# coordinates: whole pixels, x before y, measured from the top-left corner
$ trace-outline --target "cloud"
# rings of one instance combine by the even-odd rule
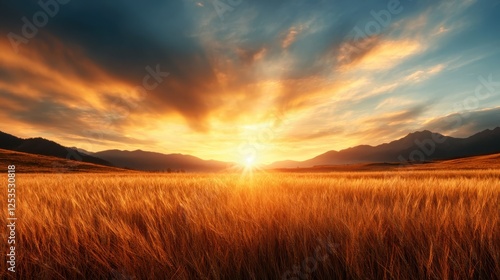
[[[336,60],[343,68],[355,66],[379,44],[381,39],[380,36],[370,36],[368,37],[362,38],[356,41],[351,40],[347,40],[340,45]]]
[[[445,68],[445,64],[437,64],[439,65],[432,66],[426,69],[416,71],[404,78],[405,83],[406,82],[412,82],[410,83],[420,82],[431,77],[431,76],[435,75],[439,73]]]
[[[494,108],[490,108],[473,111],[452,114],[430,119],[425,122],[423,126],[426,129],[457,137],[467,137],[478,132],[488,129],[493,129],[500,126],[500,107],[496,107]]]
[[[385,113],[379,116],[370,117],[364,121],[365,124],[370,125],[376,125],[376,127],[382,127],[385,125],[404,125],[409,123],[413,123],[415,119],[419,117],[428,110],[430,106],[429,101],[428,103],[424,103],[416,105],[408,109],[403,110],[394,112]]]
[[[210,119],[221,111],[228,111],[225,100],[231,98],[244,100],[247,105],[236,111],[234,118],[248,113],[247,109],[262,104],[264,96],[254,91],[260,89],[250,86],[265,81],[280,81],[280,90],[276,92],[268,106],[277,110],[297,110],[305,106],[307,95],[310,99],[321,93],[331,75],[338,67],[334,59],[351,25],[348,14],[338,14],[335,20],[325,20],[336,13],[335,7],[321,1],[284,3],[258,1],[252,5],[242,5],[225,15],[226,20],[231,20],[231,25],[223,24],[211,5],[200,6],[169,2],[159,4],[126,2],[119,7],[94,1],[83,3],[70,3],[62,7],[60,12],[33,41],[46,41],[48,49],[58,44],[57,49],[67,54],[74,49],[79,50],[68,59],[53,58],[44,50],[37,54],[30,44],[22,47],[32,53],[31,58],[41,66],[60,63],[53,68],[62,72],[82,75],[68,80],[84,78],[82,84],[110,80],[122,84],[120,92],[105,92],[99,94],[122,95],[141,83],[145,73],[145,67],[157,65],[171,74],[158,88],[150,92],[142,107],[145,113],[168,115],[181,115],[192,129],[207,133],[211,128]],[[28,8],[14,3],[9,3],[9,7],[19,13],[5,18],[7,28],[14,30],[19,29],[19,17],[31,13]],[[87,62],[92,65],[93,71],[63,64],[69,61],[73,64]],[[368,67],[377,67],[375,57],[385,58],[383,52],[368,59]],[[81,96],[86,87],[81,85],[75,93]],[[63,84],[64,79],[49,83],[55,85]],[[384,47],[396,47],[385,41]],[[411,46],[405,44],[406,50],[412,51]],[[32,11],[40,7],[30,5]],[[92,13],[92,22],[86,17]],[[56,90],[64,91],[69,85]],[[108,90],[117,90],[114,85]],[[95,99],[93,103],[97,103],[102,99]],[[334,86],[335,82],[330,81],[330,86]],[[302,9],[308,12],[299,13]]]
[[[401,40],[385,40],[379,43],[360,59],[356,65],[355,65],[357,69],[370,70],[380,70],[389,69],[394,67],[410,57],[423,51],[424,47],[421,42],[414,40],[405,39]]]
[[[372,1],[360,5],[347,1],[300,0],[282,1],[244,1],[220,18],[212,4],[205,1],[123,1],[119,5],[95,0],[83,1],[70,1],[26,44],[20,45],[18,54],[14,53],[6,36],[0,37],[0,86],[1,118],[10,120],[29,133],[52,131],[66,141],[80,141],[86,137],[84,131],[103,132],[104,137],[92,139],[99,147],[113,147],[121,143],[153,146],[160,149],[193,151],[213,157],[227,159],[230,146],[239,146],[237,135],[242,126],[264,124],[270,122],[270,112],[299,121],[286,127],[290,142],[283,139],[282,150],[292,147],[294,151],[301,140],[313,143],[306,151],[311,153],[329,146],[332,138],[342,145],[382,141],[420,127],[423,118],[439,118],[439,108],[431,111],[429,102],[415,104],[416,100],[430,100],[432,95],[447,96],[453,93],[454,85],[446,85],[446,89],[453,88],[449,93],[442,90],[445,79],[432,79],[453,74],[454,84],[461,83],[470,72],[495,72],[494,66],[478,66],[486,57],[497,54],[494,39],[485,39],[497,25],[492,13],[476,32],[462,33],[484,18],[480,12],[493,10],[487,5],[469,1],[458,4],[447,1],[402,1],[404,9],[376,34],[353,40],[351,34],[355,27],[364,28],[368,22],[376,20],[371,12],[386,9],[387,3]],[[0,12],[0,32],[5,35],[12,31],[21,35],[22,17],[30,18],[40,8],[36,2],[26,3],[7,1]],[[142,95],[137,89],[149,73],[146,66],[170,73],[158,86]],[[489,40],[489,45],[482,48],[468,48],[469,44],[480,44],[481,40]],[[322,108],[329,108],[330,113],[317,113]],[[268,150],[266,157],[273,157],[274,150]]]
[[[335,127],[333,128],[327,128],[323,130],[319,130],[312,133],[302,134],[296,133],[288,135],[286,139],[287,141],[303,143],[305,141],[309,143],[310,143],[311,140],[317,140],[322,138],[341,135],[344,133],[344,128]]]
[[[283,49],[287,49],[289,46],[293,44],[302,30],[303,27],[301,26],[297,27],[291,27],[286,34],[283,39],[281,44]]]

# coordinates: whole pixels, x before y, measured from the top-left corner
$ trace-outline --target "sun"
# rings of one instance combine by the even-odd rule
[[[249,156],[245,158],[245,162],[244,163],[246,168],[248,169],[252,169],[255,165],[255,157],[253,156]]]

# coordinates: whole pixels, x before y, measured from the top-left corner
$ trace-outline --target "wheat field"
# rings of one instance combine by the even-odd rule
[[[500,170],[452,171],[409,171],[401,172],[357,172],[292,174],[259,172],[245,178],[240,174],[153,174],[149,173],[69,174],[17,174],[18,213],[17,278],[22,279],[500,279]],[[3,261],[0,278],[11,278]],[[5,200],[1,200],[2,209],[6,209]],[[8,251],[4,241],[2,251]]]

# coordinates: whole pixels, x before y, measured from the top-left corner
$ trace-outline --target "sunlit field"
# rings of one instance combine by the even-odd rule
[[[18,218],[17,279],[471,279],[500,279],[500,170],[477,170],[473,171],[436,171],[309,173],[258,173],[244,177],[240,174],[70,174],[62,175],[40,174],[17,174]],[[9,278],[6,262],[2,262],[0,278]],[[2,253],[8,251],[3,241]],[[6,209],[3,199],[1,209]],[[7,220],[4,210],[2,219]]]

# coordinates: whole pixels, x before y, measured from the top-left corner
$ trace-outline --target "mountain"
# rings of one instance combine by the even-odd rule
[[[275,168],[272,170],[276,172],[297,173],[312,173],[317,172],[321,173],[328,172],[347,172],[370,171],[381,171],[432,170],[466,170],[489,169],[500,169],[500,153],[493,154],[478,156],[467,157],[455,159],[434,161],[423,164],[411,164],[389,163],[364,163],[352,164],[330,165],[323,165],[310,167],[292,168]]]
[[[6,170],[8,165],[16,165],[16,173],[86,173],[107,173],[112,172],[129,173],[134,173],[135,171],[128,170],[112,167],[83,162],[48,156],[31,154],[28,153],[18,152],[10,150],[0,149],[0,168]]]
[[[93,153],[89,151],[76,147],[70,147],[71,149],[76,150],[81,153],[84,154],[88,155],[92,155]]]
[[[110,162],[78,151],[76,149],[65,147],[55,142],[42,138],[34,138],[22,139],[0,131],[0,149],[2,149],[20,152],[32,154],[42,155],[85,162],[90,163],[109,166],[113,166]]]
[[[94,153],[75,147],[65,147],[55,142],[42,138],[33,138],[23,139],[0,131],[0,149],[8,150],[30,154],[49,156],[64,159],[68,159],[101,165],[118,167],[146,171],[177,171],[214,172],[224,170],[234,164],[211,160],[203,160],[194,156],[178,154],[164,154],[139,150],[133,151],[108,150]]]
[[[24,140],[22,139],[6,133],[4,133],[0,131],[0,148],[9,149],[9,150],[21,145]]]
[[[308,167],[326,165],[353,164],[360,163],[389,162],[419,162],[449,159],[500,153],[500,127],[490,130],[486,130],[478,133],[467,138],[455,138],[431,132],[426,130],[412,133],[398,140],[376,146],[363,145],[354,147],[339,151],[330,151],[305,161],[284,161],[276,162],[267,166],[267,168],[285,168]]]
[[[181,170],[195,172],[213,172],[225,170],[232,165],[231,163],[209,160],[204,160],[190,155],[176,154],[165,154],[140,150],[132,151],[109,150],[94,153],[93,155],[113,163],[117,167],[148,171],[169,171],[167,170],[177,171]]]
[[[422,162],[451,159],[500,153],[500,127],[492,130],[486,130],[466,138],[455,138],[431,132],[427,130],[411,133],[400,139],[377,146],[363,145],[354,147],[339,151],[330,151],[305,161],[282,161],[266,166],[268,168],[301,168],[319,166],[351,164],[372,163]],[[0,149],[81,161],[89,163],[146,171],[174,171],[215,172],[224,170],[234,167],[233,163],[210,160],[204,160],[193,156],[180,154],[164,154],[139,150],[131,151],[109,150],[93,153],[76,148],[69,148],[52,141],[42,138],[33,138],[23,139],[0,131]]]

